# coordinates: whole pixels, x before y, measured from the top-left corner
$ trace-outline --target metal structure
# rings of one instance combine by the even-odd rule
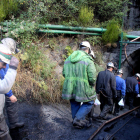
[[[36,30],[40,33],[44,33],[61,34],[65,34],[82,35],[92,35],[101,36],[103,32],[104,32],[108,29],[100,28],[84,27],[78,27],[68,26],[60,25],[44,24],[39,24],[38,27],[40,29]],[[130,43],[132,43],[139,44],[140,42],[133,42],[125,41],[123,42],[123,31],[121,34],[120,48],[119,63],[119,70],[121,67],[121,61],[122,53],[123,43],[129,44]],[[1,22],[0,25],[5,27],[2,29],[0,29],[4,32],[7,32],[7,29],[10,29],[10,25],[13,23],[9,22]],[[130,39],[135,39],[140,38],[140,36],[128,35],[125,36]]]
[[[103,123],[91,136],[88,140],[93,140],[93,139],[105,125],[109,123],[114,121],[115,120],[124,116],[131,113],[136,110],[140,108],[140,106],[139,106],[135,108],[129,111],[128,111],[121,115],[111,119]],[[113,135],[111,135],[110,139],[116,132],[117,134],[118,129]],[[124,126],[125,126],[126,123],[120,128],[120,129]],[[127,122],[128,123],[131,119]]]

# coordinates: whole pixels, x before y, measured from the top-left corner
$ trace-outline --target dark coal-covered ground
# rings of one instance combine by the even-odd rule
[[[88,140],[88,139],[97,129],[104,121],[96,120],[93,122],[93,126],[89,128],[85,128],[80,130],[73,127],[71,122],[72,122],[70,107],[68,104],[63,104],[43,105],[37,105],[25,102],[21,103],[19,103],[19,116],[20,120],[25,122],[25,126],[24,127],[19,129],[13,130],[10,132],[13,140]],[[121,140],[139,140],[140,136],[140,118],[135,117],[135,118],[131,120],[129,124],[124,127],[120,132],[116,133],[114,138]],[[95,106],[95,113],[96,115],[100,113],[99,106]],[[122,111],[119,113],[121,114],[125,112],[128,111],[127,107]],[[109,115],[112,116],[113,118],[113,115]]]

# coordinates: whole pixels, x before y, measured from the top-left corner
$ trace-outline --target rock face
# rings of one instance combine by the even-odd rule
[[[127,59],[126,58],[124,45],[122,49],[121,62],[121,67],[124,71],[124,73],[123,78],[127,78],[125,77],[133,75],[137,72],[140,73],[139,63],[140,61],[140,44],[128,44],[126,47],[126,49]],[[120,46],[118,42],[118,46],[115,48],[111,48],[106,51],[103,56],[103,61],[107,63],[107,62],[112,61],[118,69],[119,67],[120,51]]]
[[[127,12],[125,17],[124,18],[124,25],[125,29],[133,29],[140,28],[140,1],[138,0],[131,0],[129,1],[133,4],[127,5],[130,10]]]

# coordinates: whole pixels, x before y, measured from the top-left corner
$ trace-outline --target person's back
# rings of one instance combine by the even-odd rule
[[[106,69],[107,70],[99,72],[96,83],[96,90],[97,94],[101,89],[102,93],[103,91],[104,93],[107,97],[109,97],[113,98],[113,94],[115,93],[115,87],[116,89],[115,85],[116,86],[115,82],[112,81],[115,80],[115,77],[113,73]]]
[[[89,54],[91,51],[90,45],[89,42],[85,41],[84,41],[79,45],[80,50],[73,52],[66,60],[64,64],[63,73],[64,78],[65,76],[65,80],[63,85],[62,96],[63,99],[70,100],[72,117],[73,119],[73,126],[79,128],[83,128],[84,126],[83,122],[82,124],[81,121],[86,118],[84,117],[90,112],[95,100],[96,94],[93,87],[94,87],[96,79],[96,71],[95,66],[93,60]],[[90,125],[87,126],[91,126],[91,123]],[[82,101],[82,105],[81,103]]]
[[[107,119],[106,116],[106,115],[110,110],[113,104],[112,98],[116,98],[116,80],[114,74],[112,72],[114,68],[114,64],[111,62],[110,61],[107,65],[107,69],[104,71],[99,72],[98,77],[97,75],[96,88],[96,93],[99,94],[100,94],[100,100],[101,104],[100,106],[101,112],[99,116],[99,118],[103,119]]]
[[[130,110],[134,108],[133,105],[134,98],[138,95],[136,94],[139,94],[139,92],[138,79],[140,79],[140,74],[136,73],[135,76],[129,77],[127,77],[125,81],[126,81],[126,102],[128,102],[129,108]]]
[[[63,87],[62,96],[63,99],[74,99],[79,102],[85,102],[91,100],[96,96],[94,95],[93,94],[93,87],[95,83],[96,77],[96,70],[93,62],[91,58],[86,52],[79,50],[77,51],[76,51],[71,55],[67,58],[64,64],[63,74],[65,78],[65,82]]]
[[[137,79],[133,76],[131,77],[127,77],[126,80],[126,92],[135,92],[135,87],[138,83]]]

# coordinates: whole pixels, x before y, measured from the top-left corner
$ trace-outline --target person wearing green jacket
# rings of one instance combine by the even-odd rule
[[[94,86],[96,82],[96,69],[93,60],[89,54],[91,51],[90,45],[89,42],[85,41],[84,41],[80,44],[80,48],[78,51],[74,51],[65,61],[63,69],[63,75],[65,78],[65,79],[62,92],[62,98],[68,100],[70,100],[72,116],[73,120],[73,126],[77,127],[78,128],[83,128],[84,126],[84,124],[82,122],[82,120],[84,120],[86,115],[91,111],[92,106],[93,106],[96,95],[94,88]],[[81,102],[83,103],[81,106]]]

